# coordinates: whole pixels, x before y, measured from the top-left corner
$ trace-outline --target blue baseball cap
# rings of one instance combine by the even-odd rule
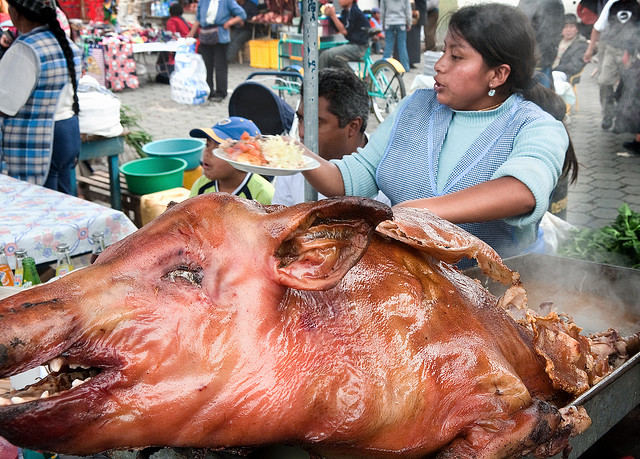
[[[197,138],[210,138],[216,142],[221,143],[227,140],[241,140],[241,137],[246,131],[251,137],[262,134],[260,130],[252,121],[245,118],[233,116],[222,120],[217,123],[211,128],[198,128],[190,131],[190,136]]]

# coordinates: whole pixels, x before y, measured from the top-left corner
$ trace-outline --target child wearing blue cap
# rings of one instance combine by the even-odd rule
[[[192,129],[189,136],[206,139],[206,146],[203,152],[201,163],[203,168],[203,176],[197,179],[191,188],[190,197],[209,192],[225,192],[248,199],[252,199],[263,204],[270,205],[274,192],[274,186],[266,179],[258,174],[248,173],[233,168],[230,164],[214,155],[213,150],[226,140],[241,140],[241,136],[246,132],[251,136],[261,135],[261,133],[257,126],[250,120],[240,117],[230,117],[220,121],[211,128]]]

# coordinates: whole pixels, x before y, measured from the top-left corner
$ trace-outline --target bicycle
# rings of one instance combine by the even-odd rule
[[[371,105],[371,110],[379,122],[383,121],[396,107],[400,100],[406,96],[406,91],[403,79],[405,69],[399,61],[393,58],[381,59],[373,61],[371,57],[371,39],[362,60],[349,62],[350,66],[357,76],[365,81]],[[284,78],[284,84],[277,87],[282,98],[282,92],[293,94],[299,93],[299,82],[289,76]],[[282,72],[297,72],[302,75],[304,71],[300,65],[295,64],[282,67]],[[302,60],[302,56],[284,56],[280,50],[280,58],[286,57],[296,60]],[[373,28],[369,30],[370,38],[381,30]]]
[[[401,63],[394,58],[382,59],[373,62],[371,58],[371,42],[361,61],[354,62],[356,65],[354,70],[359,77],[364,80],[367,85],[371,104],[371,108],[378,121],[381,122],[394,110],[402,98],[406,97],[406,92],[403,77],[405,70]]]

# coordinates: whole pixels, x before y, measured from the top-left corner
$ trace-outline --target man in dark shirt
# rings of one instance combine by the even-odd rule
[[[232,27],[230,42],[227,48],[227,62],[236,62],[238,57],[238,52],[242,49],[246,42],[251,39],[253,32],[253,25],[248,22],[249,20],[259,12],[258,6],[251,0],[236,0],[239,5],[245,10],[247,17],[245,21]]]
[[[329,18],[330,22],[339,33],[343,34],[349,43],[324,50],[320,55],[319,60],[319,68],[333,67],[351,69],[347,62],[360,60],[364,55],[368,47],[368,31],[370,26],[368,21],[354,0],[339,0],[339,4],[342,8],[341,16],[338,18],[334,6],[329,4],[323,6],[324,14]]]

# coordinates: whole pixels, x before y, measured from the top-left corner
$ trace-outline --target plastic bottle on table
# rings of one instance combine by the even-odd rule
[[[7,258],[4,250],[5,246],[3,244],[0,248],[0,285],[5,286],[14,286],[14,278],[13,273],[8,263],[8,259]]]
[[[27,251],[24,249],[17,249],[15,252],[16,266],[14,272],[14,286],[21,287],[23,283],[24,279],[24,273],[23,260],[27,255]]]
[[[57,246],[57,254],[56,277],[64,276],[74,269],[70,257],[69,247],[67,243],[62,243]]]
[[[24,278],[22,286],[26,288],[36,285],[41,284],[41,282],[36,266],[34,258],[28,256],[23,259]]]
[[[92,254],[90,260],[91,264],[95,262],[99,255],[103,252],[105,248],[104,237],[104,232],[97,232],[93,233],[91,237],[93,241],[93,245]]]

